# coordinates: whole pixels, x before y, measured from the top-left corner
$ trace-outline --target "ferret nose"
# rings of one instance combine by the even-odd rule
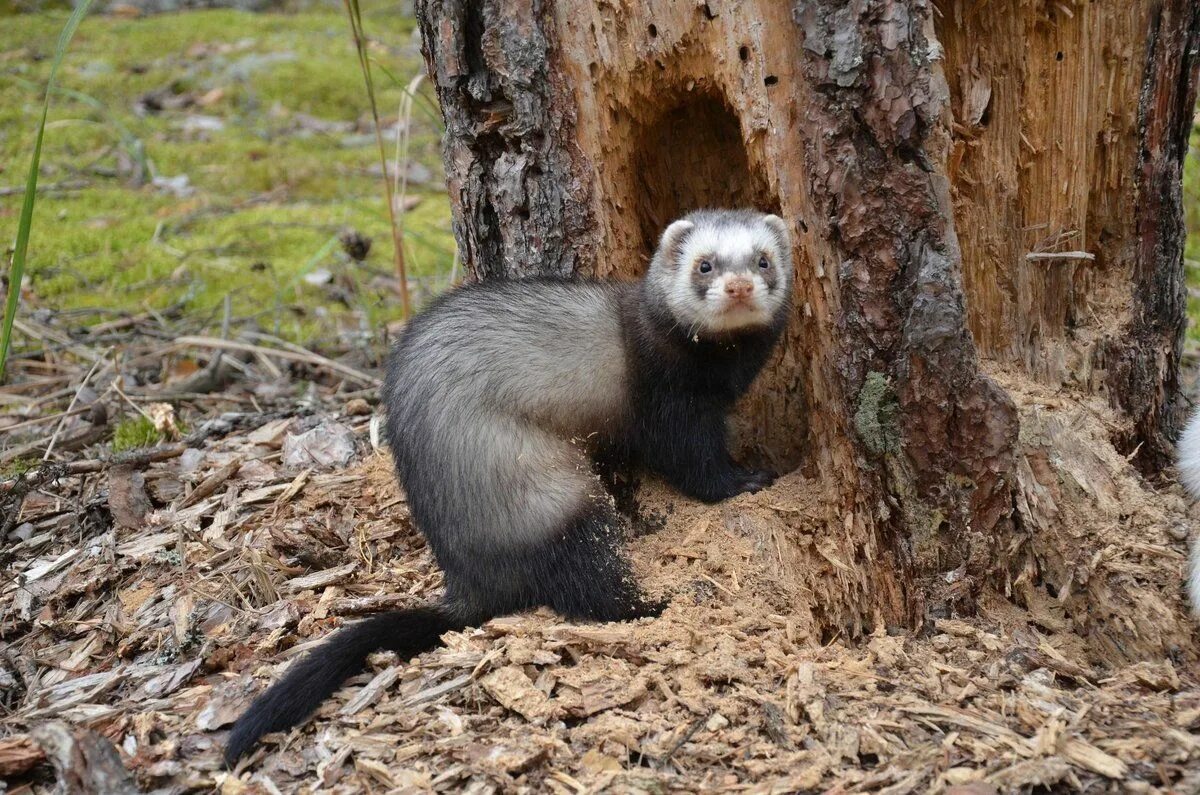
[[[745,278],[732,278],[726,281],[725,288],[726,294],[732,299],[740,301],[747,299],[753,294],[754,286],[750,280]]]

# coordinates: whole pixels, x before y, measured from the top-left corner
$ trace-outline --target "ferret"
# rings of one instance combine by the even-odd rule
[[[225,755],[230,766],[266,733],[290,728],[306,718],[349,677],[361,671],[373,650],[392,650],[406,659],[439,645],[443,633],[478,625],[493,617],[547,606],[568,619],[614,621],[657,616],[666,604],[646,597],[636,583],[622,548],[622,522],[597,463],[648,470],[688,497],[711,503],[769,486],[775,474],[735,464],[726,442],[726,414],[751,384],[779,339],[789,313],[793,272],[789,229],[779,216],[744,210],[711,210],[692,213],[666,227],[644,278],[633,283],[540,278],[492,281],[460,287],[436,299],[407,325],[390,354],[382,395],[386,413],[385,433],[415,525],[422,532],[446,578],[441,602],[374,616],[344,628],[288,670],[282,679],[257,698],[232,728]]]
[[[1196,410],[1190,417],[1177,443],[1177,467],[1182,483],[1194,498],[1200,498],[1200,410]],[[1193,615],[1200,621],[1200,537],[1192,539],[1186,584]]]

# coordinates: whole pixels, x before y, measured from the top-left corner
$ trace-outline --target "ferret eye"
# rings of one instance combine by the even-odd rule
[[[698,271],[701,273],[707,273],[711,272],[713,267],[711,262],[707,260],[701,260],[698,265]]]
[[[765,255],[760,257],[758,264],[759,268],[765,270],[770,268],[770,262]]]

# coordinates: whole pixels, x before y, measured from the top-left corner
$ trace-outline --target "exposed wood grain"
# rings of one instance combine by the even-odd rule
[[[967,0],[937,0],[936,33],[944,46],[955,121],[951,167],[956,221],[961,239],[971,328],[983,355],[1016,364],[1043,383],[1107,392],[1135,423],[1117,442],[1149,472],[1164,466],[1178,422],[1175,406],[1180,336],[1186,321],[1182,270],[1181,169],[1195,103],[1200,7],[1189,1],[1105,3],[1010,0],[985,7]]]

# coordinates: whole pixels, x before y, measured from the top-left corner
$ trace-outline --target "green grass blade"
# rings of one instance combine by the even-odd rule
[[[67,48],[79,25],[91,6],[93,0],[82,0],[70,16],[60,35],[47,83],[40,120],[37,127],[35,142],[25,189],[9,275],[8,293],[3,323],[0,329],[0,383],[4,379],[5,368],[11,344],[12,331],[19,302],[34,208],[42,147],[50,100],[57,74]]]
[[[367,38],[363,28],[361,12],[358,0],[344,0],[373,118],[375,136],[381,164],[389,220],[393,239],[395,269],[400,289],[401,309],[406,320],[411,316],[406,263],[404,253],[403,231],[397,218],[392,183],[388,175],[387,158],[382,136],[382,131],[367,46]]]

